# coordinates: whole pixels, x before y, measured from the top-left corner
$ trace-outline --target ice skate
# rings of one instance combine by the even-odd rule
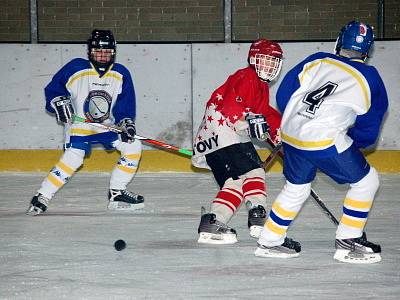
[[[200,223],[198,230],[199,236],[198,243],[213,244],[233,244],[237,242],[237,238],[236,231],[223,223],[216,220],[216,215],[212,213],[208,213],[202,215]]]
[[[140,195],[132,193],[126,190],[124,190],[110,189],[109,192],[108,196],[109,200],[108,208],[109,210],[132,211],[144,208],[144,197]]]
[[[259,257],[268,257],[287,258],[298,257],[301,251],[301,247],[300,243],[291,239],[286,237],[283,244],[277,246],[269,247],[259,244],[254,254]]]
[[[366,233],[364,232],[362,236],[358,238],[344,239],[336,239],[335,243],[336,251],[334,255],[334,259],[343,262],[357,264],[368,264],[375,263],[381,261],[381,249],[380,245],[367,241]]]
[[[249,210],[248,215],[248,225],[250,236],[254,238],[259,238],[261,232],[265,223],[266,219],[266,211],[264,207],[260,205],[256,206],[258,207],[254,207]]]
[[[50,200],[39,193],[37,193],[32,199],[30,205],[30,206],[26,213],[28,215],[35,216],[40,214],[46,211]]]

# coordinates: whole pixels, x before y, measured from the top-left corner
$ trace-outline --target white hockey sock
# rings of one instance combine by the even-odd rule
[[[336,232],[336,238],[341,239],[356,238],[361,236],[367,221],[369,211],[370,211],[375,195],[379,187],[379,181],[378,174],[372,166],[369,172],[363,179],[358,182],[350,185],[350,188],[343,203],[343,214]]]
[[[41,188],[37,191],[46,197],[46,198],[51,199],[58,190],[65,185],[75,172],[82,164],[85,156],[85,151],[83,150],[73,148],[69,148],[65,150],[65,151],[60,160],[52,169],[42,183]]]
[[[260,205],[267,209],[266,195],[265,172],[262,168],[258,168],[251,171],[239,177],[243,178],[243,191],[244,201],[246,204],[247,209]]]
[[[218,221],[227,224],[241,204],[243,200],[242,183],[242,179],[234,180],[230,178],[226,180],[226,181],[223,187],[218,193],[212,203],[211,208],[211,213],[215,214]]]
[[[296,185],[287,181],[284,187],[273,204],[268,218],[260,235],[258,242],[263,245],[270,247],[280,245],[284,242],[287,230],[290,224],[294,219],[304,203],[310,194],[311,188],[311,184]]]
[[[117,164],[112,172],[110,180],[110,189],[125,190],[127,186],[136,174],[139,163],[141,156],[142,146],[140,140],[136,140],[130,144],[119,141],[114,142],[114,145],[117,150],[121,152],[121,156]]]

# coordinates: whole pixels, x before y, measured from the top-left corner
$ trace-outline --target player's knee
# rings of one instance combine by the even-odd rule
[[[63,161],[75,169],[76,169],[82,165],[85,155],[85,151],[80,149],[72,148],[67,148],[64,153],[62,160]]]
[[[311,183],[303,184],[294,184],[288,181],[286,181],[284,188],[285,193],[289,194],[291,197],[292,198],[308,198],[311,192]]]
[[[244,174],[244,177],[247,178],[252,178],[257,177],[265,180],[265,171],[261,168],[256,168]]]
[[[229,188],[237,190],[241,190],[242,189],[243,181],[241,178],[235,179],[234,179],[231,177],[224,182],[224,184],[221,189],[225,188]]]
[[[378,172],[372,167],[371,166],[370,170],[366,176],[365,176],[359,181],[355,183],[350,185],[352,188],[356,188],[358,189],[372,191],[374,192],[378,190],[379,186],[380,185]]]
[[[136,154],[137,155],[141,155],[142,149],[142,145],[140,141],[141,140],[135,140],[131,143],[120,142],[118,146],[116,147],[121,153],[124,156]]]

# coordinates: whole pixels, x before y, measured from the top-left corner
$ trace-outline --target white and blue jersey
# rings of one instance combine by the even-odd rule
[[[129,70],[122,65],[117,63],[113,64],[108,71],[100,75],[88,60],[80,58],[76,58],[71,61],[61,68],[54,76],[49,84],[45,87],[46,105],[46,110],[53,114],[54,111],[50,104],[51,100],[60,96],[70,96],[74,109],[76,115],[89,120],[94,123],[100,123],[108,125],[116,124],[125,118],[135,119],[136,115],[136,105],[135,92],[132,79]],[[90,150],[90,143],[101,143],[107,147],[111,142],[117,138],[117,135],[100,128],[84,123],[73,123],[72,125],[66,124],[65,129],[65,140],[67,147],[72,145],[86,150]]]
[[[388,102],[386,90],[382,80],[375,68],[365,64],[361,60],[357,60],[339,57],[332,54],[319,52],[310,56],[300,63],[287,73],[280,86],[277,93],[277,105],[283,114],[281,126],[281,140],[306,156],[317,157],[329,156],[343,152],[353,144],[358,148],[366,147],[375,143],[377,139],[383,116],[387,110]]]
[[[332,54],[319,52],[310,56],[296,66],[286,74],[277,92],[277,104],[282,113],[281,134],[285,152],[284,163],[284,174],[287,180],[295,184],[310,183],[314,178],[318,168],[339,183],[352,183],[357,182],[369,172],[370,167],[359,149],[369,146],[375,143],[378,136],[383,117],[388,107],[388,102],[386,90],[382,80],[376,69],[360,60],[344,58]]]

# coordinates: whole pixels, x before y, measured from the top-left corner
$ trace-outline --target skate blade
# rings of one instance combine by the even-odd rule
[[[44,212],[39,208],[32,206],[26,211],[26,215],[32,216],[36,216]]]
[[[258,239],[260,235],[263,228],[263,226],[254,225],[249,228],[249,233],[251,237],[256,238]]]
[[[257,257],[276,258],[292,258],[297,257],[301,254],[299,253],[289,253],[279,252],[275,250],[270,249],[266,249],[258,247],[257,248],[254,253]]]
[[[233,244],[238,242],[236,235],[232,234],[215,234],[203,232],[200,232],[199,236],[198,243],[209,244]]]
[[[139,210],[144,208],[144,203],[132,204],[127,203],[123,202],[114,201],[110,201],[108,205],[108,209],[110,210],[119,211],[132,211]]]
[[[367,254],[352,252],[349,250],[339,249],[335,251],[334,258],[334,259],[339,261],[342,262],[356,264],[369,264],[376,263],[381,261],[381,255],[378,253],[365,253]]]

